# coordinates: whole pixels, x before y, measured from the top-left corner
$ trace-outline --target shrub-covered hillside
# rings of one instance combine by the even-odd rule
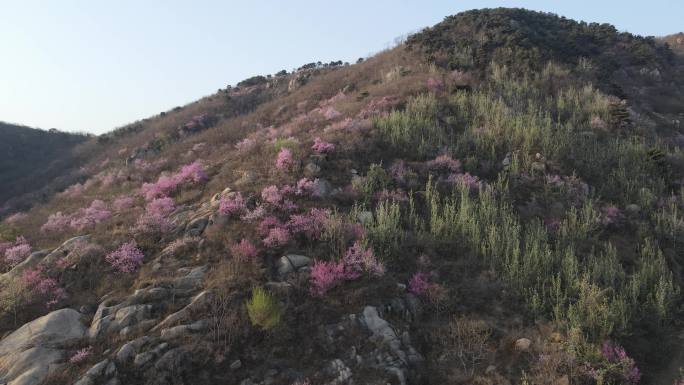
[[[680,126],[682,61],[663,41],[617,32],[612,26],[581,23],[550,15],[515,8],[464,12],[410,37],[406,43],[351,65],[341,62],[308,64],[293,72],[251,78],[192,103],[113,131],[88,143],[78,182],[2,222],[0,257],[0,382],[38,384],[674,384],[684,361],[681,288],[684,276],[684,128]]]
[[[0,186],[0,206],[5,204],[7,200],[17,195],[37,189],[58,176],[65,169],[72,167],[76,162],[73,152],[74,148],[88,139],[86,135],[71,134],[54,130],[47,131],[0,122]]]

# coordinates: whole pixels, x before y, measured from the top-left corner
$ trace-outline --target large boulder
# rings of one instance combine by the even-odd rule
[[[42,383],[50,371],[55,369],[65,356],[63,347],[78,341],[85,336],[86,328],[81,322],[81,315],[78,311],[71,309],[61,309],[48,314],[24,325],[0,341],[0,383],[7,383],[13,385],[30,385]]]

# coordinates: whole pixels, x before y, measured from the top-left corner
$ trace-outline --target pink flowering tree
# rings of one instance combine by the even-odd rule
[[[231,217],[243,215],[247,212],[247,208],[246,203],[243,198],[240,192],[231,193],[221,197],[219,205],[219,213],[224,216],[227,216]]]
[[[366,273],[370,276],[381,277],[385,272],[384,265],[378,260],[370,249],[364,248],[360,242],[356,242],[353,246],[349,248],[343,257],[338,261],[315,261],[312,267],[310,275],[310,294],[315,297],[322,297],[331,289],[343,282],[356,280]]]
[[[45,223],[41,227],[41,231],[48,233],[49,232],[56,232],[63,231],[70,226],[71,221],[71,217],[63,214],[62,212],[57,212],[50,215]]]
[[[134,199],[133,198],[128,196],[123,196],[125,197],[120,197],[115,199],[112,203],[112,208],[114,212],[119,213],[126,211],[133,207],[134,203]]]
[[[326,154],[331,153],[335,151],[335,145],[331,143],[324,141],[319,137],[314,138],[314,143],[311,148],[317,153],[322,154]]]
[[[88,347],[78,350],[71,356],[69,360],[71,364],[77,365],[85,361],[91,356],[92,352],[92,346],[88,346]]]
[[[431,286],[430,279],[430,274],[423,272],[417,272],[410,278],[408,287],[408,291],[416,295],[423,296],[427,294]]]
[[[231,255],[237,260],[242,262],[255,260],[258,255],[258,251],[255,245],[253,245],[250,241],[246,239],[242,239],[239,243],[234,244],[230,247]]]
[[[13,245],[7,247],[4,253],[4,261],[8,266],[13,267],[20,263],[30,255],[31,251],[31,247],[28,242],[23,236],[18,236]]]
[[[284,147],[279,150],[275,164],[277,169],[286,171],[291,170],[294,165],[294,161],[292,153],[290,149]]]
[[[138,219],[132,230],[137,233],[140,233],[151,236],[160,236],[173,230],[175,226],[168,216],[175,211],[175,205],[172,198],[165,197],[163,198],[157,198],[149,202],[146,206],[145,211]]]
[[[323,228],[324,230],[325,225],[330,217],[330,210],[316,208],[312,208],[308,213],[291,215],[289,220],[286,224],[287,229],[294,235],[301,235],[310,240],[316,240],[320,238]]]
[[[148,200],[152,200],[158,198],[165,197],[172,194],[182,185],[192,185],[202,183],[207,181],[208,177],[200,160],[192,163],[182,166],[178,173],[171,175],[163,175],[158,178],[157,182],[153,183],[144,183],[141,188],[141,194]]]
[[[70,226],[80,231],[91,228],[100,223],[106,220],[110,217],[111,213],[107,207],[106,203],[101,200],[94,200],[89,207],[80,210],[75,214],[71,218]]]
[[[119,272],[124,273],[132,273],[138,270],[142,266],[144,255],[142,251],[137,246],[135,240],[123,244],[116,250],[106,255],[104,259]]]
[[[66,290],[63,288],[55,278],[49,276],[45,268],[41,264],[35,268],[24,271],[22,278],[23,285],[30,291],[31,296],[34,300],[38,298],[44,302],[46,308],[51,309],[57,306],[57,304],[67,298]]]

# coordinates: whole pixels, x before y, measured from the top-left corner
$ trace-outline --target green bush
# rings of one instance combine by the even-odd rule
[[[256,326],[264,330],[270,330],[276,327],[280,324],[282,316],[282,309],[273,296],[263,288],[257,287],[252,290],[252,297],[247,303],[248,315],[253,326]]]

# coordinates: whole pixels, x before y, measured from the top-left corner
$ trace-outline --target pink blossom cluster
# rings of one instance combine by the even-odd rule
[[[114,212],[119,213],[126,211],[133,207],[134,203],[134,199],[132,197],[128,196],[123,196],[115,199],[112,203],[112,208]]]
[[[86,361],[91,355],[92,351],[92,347],[88,345],[88,347],[81,349],[77,351],[71,356],[69,360],[71,364],[79,364],[82,362]]]
[[[357,116],[363,119],[368,119],[377,116],[381,116],[385,115],[394,107],[401,102],[399,98],[395,96],[385,96],[378,99],[374,99],[365,107],[361,110]]]
[[[430,282],[430,274],[423,272],[417,272],[413,274],[409,281],[408,287],[408,291],[413,294],[422,296],[427,294],[432,284]]]
[[[282,170],[290,170],[294,166],[294,162],[292,152],[288,148],[282,147],[278,154],[275,165],[277,169]]]
[[[383,201],[406,202],[408,201],[408,196],[404,190],[398,189],[390,190],[384,189],[378,192],[374,196],[375,200],[379,202]]]
[[[410,170],[406,164],[405,160],[398,160],[393,163],[389,168],[389,173],[397,183],[405,183],[406,179],[410,172]]]
[[[169,216],[176,208],[172,198],[166,197],[154,199],[147,204],[144,212],[138,219],[133,229],[136,232],[146,234],[162,234],[170,232],[174,229],[174,225],[169,218]]]
[[[246,261],[253,260],[258,256],[258,251],[255,245],[253,245],[250,241],[246,239],[242,239],[239,243],[233,244],[230,248],[231,255],[236,259],[242,262]]]
[[[601,216],[600,220],[603,225],[608,225],[613,224],[617,222],[621,216],[621,212],[619,208],[613,205],[608,205],[601,208]]]
[[[47,220],[41,227],[41,231],[46,232],[55,232],[62,231],[68,227],[70,227],[71,217],[67,215],[64,215],[61,211],[53,214],[49,215]]]
[[[615,364],[619,367],[622,378],[631,384],[637,384],[641,378],[641,374],[633,359],[629,357],[623,347],[620,346],[609,341],[603,343],[601,351],[602,357],[611,364]]]
[[[116,250],[106,255],[105,260],[113,266],[118,271],[122,273],[132,273],[138,270],[143,263],[144,255],[141,250],[137,246],[135,239],[131,241],[123,244]]]
[[[283,186],[280,190],[276,185],[272,185],[264,188],[261,193],[261,197],[264,202],[276,208],[283,210],[289,211],[297,209],[297,205],[293,202],[285,197],[288,195],[296,194],[297,190],[295,187],[287,185]]]
[[[247,212],[247,208],[246,203],[243,198],[241,192],[236,192],[227,194],[221,197],[219,204],[219,213],[224,216],[241,216]]]
[[[61,195],[73,198],[74,197],[81,196],[85,189],[83,184],[79,183],[77,183],[70,186],[64,191],[61,194]]]
[[[18,213],[13,214],[6,218],[5,221],[7,224],[14,225],[22,221],[28,217],[28,214],[22,212],[18,212]]]
[[[239,153],[244,154],[251,152],[255,147],[256,149],[256,140],[249,138],[245,138],[238,143],[234,146]]]
[[[326,223],[330,217],[330,210],[315,208],[311,208],[309,213],[301,214],[295,214],[291,215],[288,221],[285,225],[292,235],[302,235],[311,240],[315,240],[319,239]]]
[[[243,221],[250,222],[254,222],[262,219],[266,214],[266,210],[262,205],[258,205],[252,210],[246,210],[244,214],[239,217]]]
[[[483,187],[483,182],[479,180],[479,178],[470,174],[466,172],[467,173],[455,173],[450,175],[447,179],[448,182],[457,185],[466,187],[470,190],[478,190]]]
[[[326,154],[331,153],[335,151],[335,145],[332,143],[327,142],[322,140],[319,136],[314,139],[314,143],[311,148],[317,153],[322,154]]]
[[[195,184],[207,181],[208,177],[201,162],[200,161],[196,161],[189,164],[182,166],[179,172],[173,175],[163,175],[159,177],[156,183],[144,183],[141,188],[141,191],[146,200],[151,200],[156,198],[165,197],[173,193],[180,186],[186,184]]]
[[[94,200],[89,207],[80,209],[71,216],[70,226],[80,231],[91,228],[100,223],[106,220],[110,217],[111,213],[107,207],[106,203],[100,200]]]
[[[384,265],[378,261],[371,250],[363,248],[358,241],[353,246],[348,249],[346,253],[340,261],[324,261],[316,260],[312,267],[310,275],[310,294],[315,297],[322,297],[331,289],[345,281],[352,281],[358,279],[364,271],[375,276],[382,276],[385,271]]]
[[[21,262],[29,256],[31,252],[31,247],[27,240],[22,236],[18,236],[13,244],[7,243],[0,247],[5,248],[4,255],[4,263],[11,267],[15,266]]]
[[[442,80],[431,77],[426,82],[428,90],[431,92],[437,92],[441,91],[444,87],[444,83]]]
[[[22,278],[23,284],[35,295],[45,299],[45,304],[48,309],[52,308],[58,304],[61,301],[67,298],[67,295],[65,290],[56,279],[48,276],[41,264],[35,268],[24,271]]]
[[[456,173],[460,172],[461,168],[461,162],[457,159],[453,159],[449,154],[444,154],[438,156],[433,160],[426,162],[426,166],[429,170],[449,172]]]
[[[291,235],[286,225],[284,224],[274,216],[268,216],[263,219],[259,225],[258,230],[261,236],[264,237],[262,242],[266,247],[273,248],[283,246],[287,244],[291,241]]]

